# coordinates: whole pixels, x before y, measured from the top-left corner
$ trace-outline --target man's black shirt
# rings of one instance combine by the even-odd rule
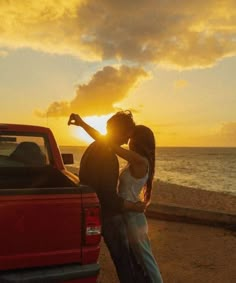
[[[118,160],[115,154],[107,145],[104,141],[95,141],[88,147],[82,157],[80,164],[80,168],[79,175],[80,183],[90,186],[95,189],[101,205],[102,213],[103,217],[111,217],[122,212],[123,206],[123,199],[117,195],[117,186],[119,174],[119,165]]]

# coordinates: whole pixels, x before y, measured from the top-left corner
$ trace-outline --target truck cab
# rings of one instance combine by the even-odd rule
[[[96,283],[100,268],[98,262],[100,247],[101,233],[100,210],[99,202],[94,190],[90,187],[80,184],[77,176],[66,170],[63,160],[71,160],[71,155],[62,156],[52,132],[49,128],[36,126],[9,124],[0,124],[0,257],[0,282],[53,282]]]

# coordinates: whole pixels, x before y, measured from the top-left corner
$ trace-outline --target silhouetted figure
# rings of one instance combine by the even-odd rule
[[[11,159],[15,161],[23,163],[26,166],[45,166],[46,164],[46,157],[43,153],[38,145],[34,142],[21,142],[11,154],[9,157]]]

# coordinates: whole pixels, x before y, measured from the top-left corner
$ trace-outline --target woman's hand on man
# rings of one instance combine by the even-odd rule
[[[125,200],[124,201],[124,207],[125,211],[131,211],[138,212],[142,213],[145,212],[145,211],[147,207],[147,203],[139,201],[134,203],[134,202],[129,201]]]

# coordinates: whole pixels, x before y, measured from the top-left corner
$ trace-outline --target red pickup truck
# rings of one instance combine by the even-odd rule
[[[0,282],[51,282],[96,283],[99,272],[98,258],[100,249],[101,232],[100,209],[98,198],[92,188],[80,184],[77,176],[66,170],[64,164],[72,162],[73,156],[69,154],[61,154],[59,150],[53,134],[49,128],[36,126],[9,124],[0,124]]]

